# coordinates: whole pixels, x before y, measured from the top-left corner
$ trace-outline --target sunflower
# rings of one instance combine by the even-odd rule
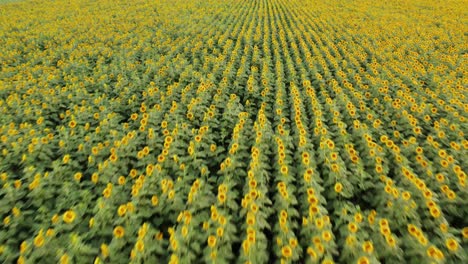
[[[208,246],[211,248],[215,247],[217,241],[215,236],[211,235],[208,238]]]
[[[123,237],[125,233],[125,229],[121,226],[116,226],[113,231],[114,236],[117,238],[121,238]]]
[[[76,213],[74,212],[75,211],[69,210],[65,212],[63,216],[63,220],[64,222],[69,224],[73,222],[74,221],[76,217]]]
[[[458,244],[456,240],[452,238],[450,238],[445,241],[445,244],[448,250],[454,252],[458,250]]]
[[[38,235],[35,237],[33,242],[36,248],[37,246],[38,248],[43,246],[44,242],[45,241],[43,236],[42,233],[44,231],[40,230]]]
[[[368,253],[372,253],[374,250],[374,249],[373,245],[371,241],[365,241],[362,246],[363,251]]]
[[[139,240],[138,240],[135,245],[135,249],[136,247],[137,251],[142,252],[144,251],[145,246],[143,241]]]
[[[364,256],[363,256],[359,258],[357,262],[357,264],[368,264],[370,263],[368,258]]]
[[[124,216],[127,211],[127,207],[126,204],[121,205],[119,206],[117,211],[119,216],[121,217]]]
[[[64,156],[62,161],[63,161],[64,164],[68,164],[70,160],[70,154],[69,156],[68,154]]]
[[[281,250],[282,256],[286,258],[290,258],[292,255],[292,250],[290,246],[288,245],[284,246],[283,246]]]
[[[352,233],[356,233],[358,230],[358,226],[354,223],[352,222],[348,224],[348,230]]]
[[[329,231],[326,231],[322,232],[322,237],[324,241],[328,242],[332,239],[332,235]]]
[[[334,187],[335,192],[337,193],[341,193],[343,189],[343,185],[339,182],[337,182]]]

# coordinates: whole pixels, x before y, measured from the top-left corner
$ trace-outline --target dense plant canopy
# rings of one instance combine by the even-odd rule
[[[135,0],[34,0],[0,4],[0,263],[409,263],[462,263],[468,261],[468,189],[465,181],[468,168],[467,31],[466,0],[403,0],[303,0]]]

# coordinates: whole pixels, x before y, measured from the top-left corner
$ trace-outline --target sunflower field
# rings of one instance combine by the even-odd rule
[[[467,0],[189,0],[3,0],[0,7],[0,263],[227,263],[468,263],[468,33]]]

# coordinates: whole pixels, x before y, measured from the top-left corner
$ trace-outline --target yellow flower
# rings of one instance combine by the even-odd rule
[[[18,217],[21,213],[21,211],[22,210],[18,209],[19,208],[15,206],[15,208],[14,206],[12,210],[11,208],[11,213],[12,213],[14,217]]]
[[[55,213],[51,219],[51,222],[54,224],[58,222],[59,218],[60,217],[56,214]]]
[[[105,188],[103,192],[103,196],[106,198],[109,198],[112,192],[112,189],[110,188]]]
[[[318,217],[315,221],[315,223],[316,227],[320,230],[323,228],[324,224],[324,223],[323,219],[319,218]]]
[[[249,242],[249,245],[253,245],[256,241],[256,232],[253,228],[249,227],[247,229],[248,236],[247,234],[247,242]]]
[[[163,233],[161,232],[157,232],[159,233],[155,235],[156,239],[159,241],[161,241],[163,238]]]
[[[221,192],[221,193],[218,194],[218,201],[221,203],[219,204],[224,204],[226,200],[226,194]]]
[[[73,222],[74,221],[76,217],[76,213],[74,212],[75,211],[69,210],[65,212],[63,216],[63,220],[64,222],[69,224]]]
[[[74,175],[74,179],[77,181],[80,181],[82,177],[82,173],[79,172]]]
[[[19,256],[17,260],[17,264],[24,264],[25,263],[25,259],[24,256]]]
[[[142,252],[144,251],[144,248],[145,246],[143,242],[144,241],[138,240],[135,245],[135,249],[136,247],[137,251]]]
[[[308,247],[307,249],[307,253],[314,261],[317,257],[317,253],[312,249],[314,248]]]
[[[357,262],[357,264],[368,264],[370,263],[368,258],[364,256],[362,257],[360,257]]]
[[[380,229],[380,233],[385,236],[388,236],[391,232],[390,228],[387,226],[381,226]]]
[[[63,254],[60,258],[60,264],[68,264],[69,262],[69,256],[67,254]]]
[[[177,256],[178,255],[172,254],[170,260],[168,264],[178,264],[179,262],[179,260]]]
[[[25,252],[27,250],[28,246],[27,242],[25,241],[23,241],[20,245],[20,252],[21,254]]]
[[[90,228],[94,226],[95,220],[93,216],[92,218],[90,218],[89,222],[89,226]]]
[[[221,215],[218,219],[219,224],[223,226],[227,223],[227,221],[226,217],[222,216]]]
[[[9,225],[10,221],[11,221],[11,217],[10,216],[6,216],[3,221],[4,225],[7,225],[5,226]]]
[[[126,181],[126,180],[125,176],[119,176],[118,180],[118,184],[120,185],[124,185]]]
[[[332,234],[328,231],[324,231],[322,234],[322,236],[323,240],[329,242],[332,238]]]
[[[151,202],[153,206],[157,206],[159,202],[159,200],[157,196],[155,195],[153,195],[151,199]]]
[[[363,251],[364,251],[368,253],[372,253],[374,249],[373,246],[372,242],[370,241],[366,241],[362,246]]]
[[[417,236],[419,234],[419,230],[416,226],[412,224],[408,224],[407,228],[409,233],[413,236]]]
[[[439,226],[440,229],[443,233],[447,233],[448,229],[448,227],[446,223],[441,223]]]
[[[392,236],[394,235],[388,235],[385,237],[386,239],[387,244],[391,247],[395,247],[396,243],[396,241],[394,237]]]
[[[358,226],[354,223],[352,222],[348,224],[348,230],[352,233],[356,233],[358,230]]]
[[[248,253],[250,248],[250,244],[248,240],[244,240],[242,244],[243,251],[246,253]]]
[[[108,257],[109,256],[109,252],[107,244],[101,244],[100,248],[102,256],[104,257],[104,259]]]
[[[288,167],[286,165],[282,165],[280,170],[281,174],[286,175],[288,172]]]
[[[286,258],[290,258],[292,255],[292,250],[289,245],[285,245],[287,246],[283,246],[281,250],[282,256]]]
[[[422,234],[418,234],[420,235],[417,235],[418,242],[422,245],[425,245],[423,246],[427,245],[428,241],[426,237]]]
[[[468,237],[468,227],[464,227],[462,230],[462,234],[463,238],[467,239]]]
[[[94,172],[96,173],[93,173],[91,177],[91,181],[96,184],[98,182],[99,178],[99,177],[98,173]]]
[[[34,242],[35,247],[42,247],[44,243],[44,238],[42,232],[43,234],[42,228],[39,232],[39,234],[35,237],[33,242]]]
[[[128,202],[126,205],[127,209],[127,211],[131,213],[132,212],[134,212],[134,208],[135,210],[134,206],[132,202]]]
[[[451,251],[453,251],[451,252],[457,251],[458,247],[458,244],[456,240],[452,238],[450,238],[445,241],[445,242],[446,247]]]
[[[435,259],[439,259],[439,260],[444,258],[443,252],[438,249],[438,248],[434,246],[430,246],[426,251],[428,256]]]
[[[334,172],[338,172],[339,168],[340,167],[336,164],[332,164],[331,167],[332,171]]]
[[[407,201],[408,200],[411,198],[411,194],[407,191],[404,191],[402,194],[402,198]]]
[[[376,165],[375,170],[377,173],[382,173],[383,171],[383,167],[380,165]]]
[[[188,229],[186,225],[185,224],[182,228],[181,232],[183,237],[185,238],[188,234]]]
[[[277,237],[276,240],[276,242],[278,246],[282,246],[283,242],[282,242],[281,238]]]
[[[373,225],[375,220],[375,216],[373,214],[369,214],[367,218],[369,223],[369,224]]]
[[[352,246],[354,245],[356,241],[356,237],[353,235],[351,235],[346,238],[346,243],[348,246]]]
[[[451,190],[446,193],[448,194],[446,194],[449,199],[449,200],[453,200],[456,199],[456,193],[453,191]]]
[[[218,237],[222,237],[224,234],[224,229],[222,227],[218,227],[216,231]]]
[[[130,170],[130,174],[129,172],[131,178],[135,178],[137,176],[138,172],[136,169],[134,169]]]
[[[18,189],[22,186],[22,181],[20,180],[15,180],[14,183],[15,188]]]
[[[339,182],[337,182],[334,187],[335,192],[337,193],[341,193],[343,189],[343,185]]]
[[[212,248],[216,245],[216,237],[212,235],[211,234],[208,238],[208,246]]]
[[[118,209],[118,215],[122,217],[123,216],[124,216],[127,211],[127,207],[126,204],[122,204],[124,205],[120,205]]]
[[[362,215],[360,213],[356,213],[354,217],[354,218],[357,223],[361,223],[363,219]]]
[[[110,158],[109,158],[111,162],[115,163],[117,161],[118,157],[116,154],[111,154]]]
[[[95,146],[94,148],[93,146],[91,150],[93,155],[97,155],[99,152],[99,148]]]
[[[113,233],[116,238],[122,238],[124,236],[125,232],[124,228],[121,226],[117,226],[116,228],[115,226]]]
[[[49,228],[46,232],[46,236],[49,237],[53,236],[55,233],[55,231],[53,229]]]
[[[175,191],[173,190],[171,190],[168,195],[169,200],[173,199],[175,195]]]
[[[255,216],[253,213],[249,212],[248,212],[247,216],[246,223],[250,226],[254,225],[256,221]]]
[[[440,213],[441,214],[439,209],[437,207],[434,207],[430,208],[430,214],[435,218],[436,218],[440,217]]]

